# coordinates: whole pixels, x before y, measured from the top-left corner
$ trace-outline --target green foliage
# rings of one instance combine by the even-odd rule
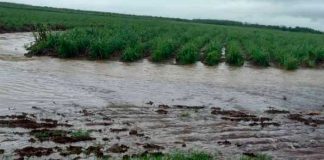
[[[90,136],[90,132],[86,130],[80,130],[82,129],[75,131],[74,131],[70,133],[70,136],[77,139],[89,138]]]
[[[192,43],[189,43],[185,45],[176,56],[176,59],[177,63],[182,64],[190,64],[195,63],[198,59],[199,61],[199,49],[196,44]]]
[[[204,56],[204,64],[211,66],[218,64],[220,62],[221,58],[222,54],[221,56],[222,48],[223,47],[222,44],[218,41],[212,41],[207,47],[206,52]]]
[[[242,66],[244,63],[244,58],[242,52],[242,50],[239,43],[236,41],[231,41],[228,45],[227,43],[226,54],[226,62],[231,65],[238,66]]]
[[[140,44],[136,45],[131,47],[131,46],[127,48],[126,49],[122,55],[121,58],[121,60],[127,62],[131,62],[141,59],[144,55],[144,46],[143,44]]]
[[[298,68],[298,60],[294,57],[290,56],[286,56],[284,59],[283,65],[286,70],[294,70]]]
[[[156,47],[154,49],[152,53],[152,61],[156,62],[160,62],[167,59],[171,58],[177,48],[177,47],[176,43],[174,39],[164,38],[166,39],[158,39],[156,43]]]

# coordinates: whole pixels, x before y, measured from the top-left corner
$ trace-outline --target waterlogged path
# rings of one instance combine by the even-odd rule
[[[301,69],[291,72],[273,68],[260,69],[247,66],[239,68],[235,68],[222,64],[215,67],[208,67],[199,63],[189,66],[183,66],[164,64],[154,64],[145,60],[134,63],[126,63],[111,61],[65,60],[47,57],[39,57],[27,58],[22,55],[26,52],[23,47],[25,43],[30,43],[33,39],[31,33],[20,33],[16,34],[0,34],[0,111],[2,115],[25,113],[35,113],[37,118],[47,118],[58,119],[63,122],[68,121],[76,128],[102,129],[102,133],[93,133],[99,141],[105,134],[110,140],[107,146],[117,143],[122,143],[130,147],[128,153],[137,153],[138,143],[153,142],[163,146],[168,150],[175,148],[185,149],[194,148],[203,148],[210,151],[220,150],[226,158],[232,153],[253,152],[263,152],[273,154],[279,159],[287,157],[305,159],[306,154],[312,159],[319,159],[324,158],[324,130],[323,125],[306,125],[301,122],[290,120],[288,115],[268,115],[263,112],[270,107],[287,110],[293,113],[308,113],[313,112],[318,120],[323,120],[324,102],[324,71],[313,69]],[[259,116],[270,117],[281,126],[271,125],[263,128],[255,124],[222,118],[222,114],[211,114],[213,107],[220,107],[226,110],[239,110]],[[137,138],[126,136],[130,134],[110,134],[112,128],[105,126],[90,127],[84,124],[89,118],[92,123],[103,113],[115,122],[112,127],[131,129],[135,128],[145,133],[146,137]],[[28,141],[29,136],[10,135],[11,129],[5,130],[1,128],[0,137],[0,149],[7,149],[10,155],[18,147],[31,145]],[[191,105],[207,106],[197,111],[191,109],[172,107],[172,105]],[[156,113],[159,104],[165,104],[171,107]],[[84,116],[85,109],[94,114]],[[232,143],[218,143],[226,139]],[[145,103],[150,101],[154,102],[153,106]],[[26,130],[17,129],[17,132],[26,132]],[[50,148],[52,144],[47,144]]]

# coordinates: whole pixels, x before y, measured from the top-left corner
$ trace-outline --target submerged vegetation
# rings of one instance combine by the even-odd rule
[[[323,64],[324,60],[324,38],[323,34],[306,33],[295,33],[265,29],[214,25],[195,23],[173,19],[123,15],[108,13],[93,12],[59,9],[28,6],[1,3],[1,17],[8,17],[0,20],[0,29],[4,29],[14,25],[18,28],[24,26],[32,26],[34,30],[39,31],[36,35],[36,42],[28,47],[29,55],[33,55],[40,56],[45,55],[63,58],[84,58],[94,60],[102,60],[107,59],[120,60],[126,62],[131,62],[146,58],[154,62],[162,62],[170,60],[175,60],[177,64],[191,64],[200,61],[207,65],[213,66],[223,61],[234,66],[241,66],[246,63],[264,67],[274,66],[289,70],[293,70],[302,67],[316,67]],[[59,29],[54,26],[61,26],[67,30],[63,32],[48,32],[52,29]]]

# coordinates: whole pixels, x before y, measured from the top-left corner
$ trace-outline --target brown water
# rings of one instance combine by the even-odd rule
[[[292,126],[270,127],[270,129],[251,128],[244,124],[220,121],[218,117],[210,117],[210,107],[218,106],[227,109],[238,109],[260,114],[270,106],[295,112],[313,111],[324,112],[324,71],[313,69],[300,69],[296,71],[290,72],[274,68],[255,68],[248,65],[238,68],[230,67],[223,63],[215,67],[207,67],[200,63],[188,66],[184,66],[165,64],[154,64],[145,60],[134,63],[126,63],[110,61],[65,60],[47,57],[38,57],[28,58],[24,57],[24,44],[32,42],[33,38],[30,33],[19,33],[15,34],[0,34],[0,111],[2,115],[24,112],[37,112],[30,107],[35,106],[41,108],[49,113],[38,113],[51,117],[58,112],[65,113],[70,121],[77,119],[75,113],[84,108],[104,113],[110,117],[115,118],[121,124],[125,121],[131,121],[151,136],[153,141],[175,149],[174,141],[185,141],[191,148],[200,147],[210,150],[217,149],[225,153],[231,151],[238,153],[248,150],[270,152],[282,158],[286,156],[304,159],[304,155],[296,155],[299,151],[290,146],[305,138],[301,148],[310,148],[314,150],[313,158],[323,158],[323,154],[316,148],[324,149],[323,139],[324,129],[321,127],[314,129],[305,125],[284,120],[281,116],[274,118],[281,122],[289,122]],[[200,112],[195,112],[176,109],[166,116],[156,115],[154,111],[156,108],[145,105],[147,101],[152,101],[156,104],[181,105],[203,105],[208,107]],[[225,139],[236,141],[251,142],[242,148],[231,147],[227,148],[217,146],[217,141]],[[0,143],[0,148],[14,149],[11,142]],[[184,119],[178,116],[187,111],[192,117],[188,119]],[[126,138],[120,141],[132,146],[132,140]],[[27,144],[25,136],[25,141],[16,143],[16,147]],[[3,134],[0,140],[8,139],[7,134]],[[316,147],[312,146],[310,141],[316,141]],[[289,148],[290,150],[283,152],[280,148]]]

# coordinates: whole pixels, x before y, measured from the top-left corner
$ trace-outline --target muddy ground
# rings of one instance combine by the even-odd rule
[[[217,155],[223,159],[235,159],[243,153],[263,153],[271,155],[276,159],[323,159],[324,155],[324,121],[323,110],[319,110],[300,113],[274,108],[270,108],[259,113],[246,110],[229,110],[213,106],[199,106],[165,105],[149,102],[141,106],[125,105],[112,105],[105,107],[87,107],[74,104],[62,111],[34,106],[30,107],[31,113],[18,113],[11,115],[4,115],[0,117],[0,148],[3,152],[0,157],[20,158],[27,157],[46,159],[95,159],[95,157],[104,157],[125,158],[145,153],[167,153],[177,150],[203,150]],[[88,131],[89,135],[73,136],[76,131],[82,133]]]

